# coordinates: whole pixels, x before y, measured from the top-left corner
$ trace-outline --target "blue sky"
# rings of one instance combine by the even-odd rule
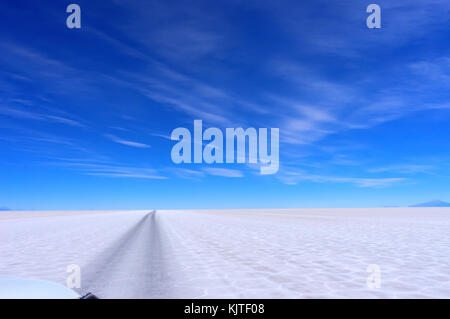
[[[131,209],[333,207],[374,207],[413,204],[434,199],[449,200],[450,74],[450,2],[443,0],[392,1],[125,1],[8,1],[0,2],[0,206],[15,209]],[[181,126],[192,130],[194,119],[202,119],[204,127],[276,127],[280,129],[280,169],[276,175],[261,175],[257,167],[245,165],[172,164],[170,152],[174,143],[169,137],[173,129]],[[82,26],[80,30],[66,28],[66,6],[73,2],[79,4],[82,12]],[[382,12],[382,29],[366,28],[366,6],[374,2],[380,5]]]

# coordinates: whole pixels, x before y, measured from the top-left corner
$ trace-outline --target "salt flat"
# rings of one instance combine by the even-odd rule
[[[0,275],[6,275],[49,280],[65,284],[67,276],[66,267],[72,263],[81,266],[81,293],[90,291],[104,298],[401,298],[450,298],[450,208],[382,208],[378,209],[308,209],[272,210],[136,211],[30,212],[0,212]],[[380,268],[380,288],[367,287],[367,267],[373,263]]]

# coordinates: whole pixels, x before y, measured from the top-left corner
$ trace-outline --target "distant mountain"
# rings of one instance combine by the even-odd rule
[[[434,200],[429,202],[413,205],[409,207],[450,207],[450,203],[445,202],[440,200]]]

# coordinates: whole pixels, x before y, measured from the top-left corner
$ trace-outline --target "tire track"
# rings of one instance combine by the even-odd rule
[[[139,222],[100,255],[93,262],[82,269],[82,287],[79,293],[91,292],[101,298],[152,298],[156,297],[164,287],[164,271],[161,255],[162,257],[160,234],[156,221],[156,212],[152,211],[144,216]]]

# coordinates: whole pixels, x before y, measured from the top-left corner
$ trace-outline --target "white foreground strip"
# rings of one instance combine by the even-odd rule
[[[65,284],[67,276],[66,267],[71,264],[79,265],[81,270],[81,293],[90,291],[102,298],[300,298],[323,297],[328,298],[427,297],[450,298],[450,208],[399,208],[395,209],[350,209],[235,211],[185,211],[74,213],[46,214],[18,213],[11,218],[11,212],[0,216],[0,274],[54,281]],[[379,285],[367,285],[370,269],[380,269]]]

